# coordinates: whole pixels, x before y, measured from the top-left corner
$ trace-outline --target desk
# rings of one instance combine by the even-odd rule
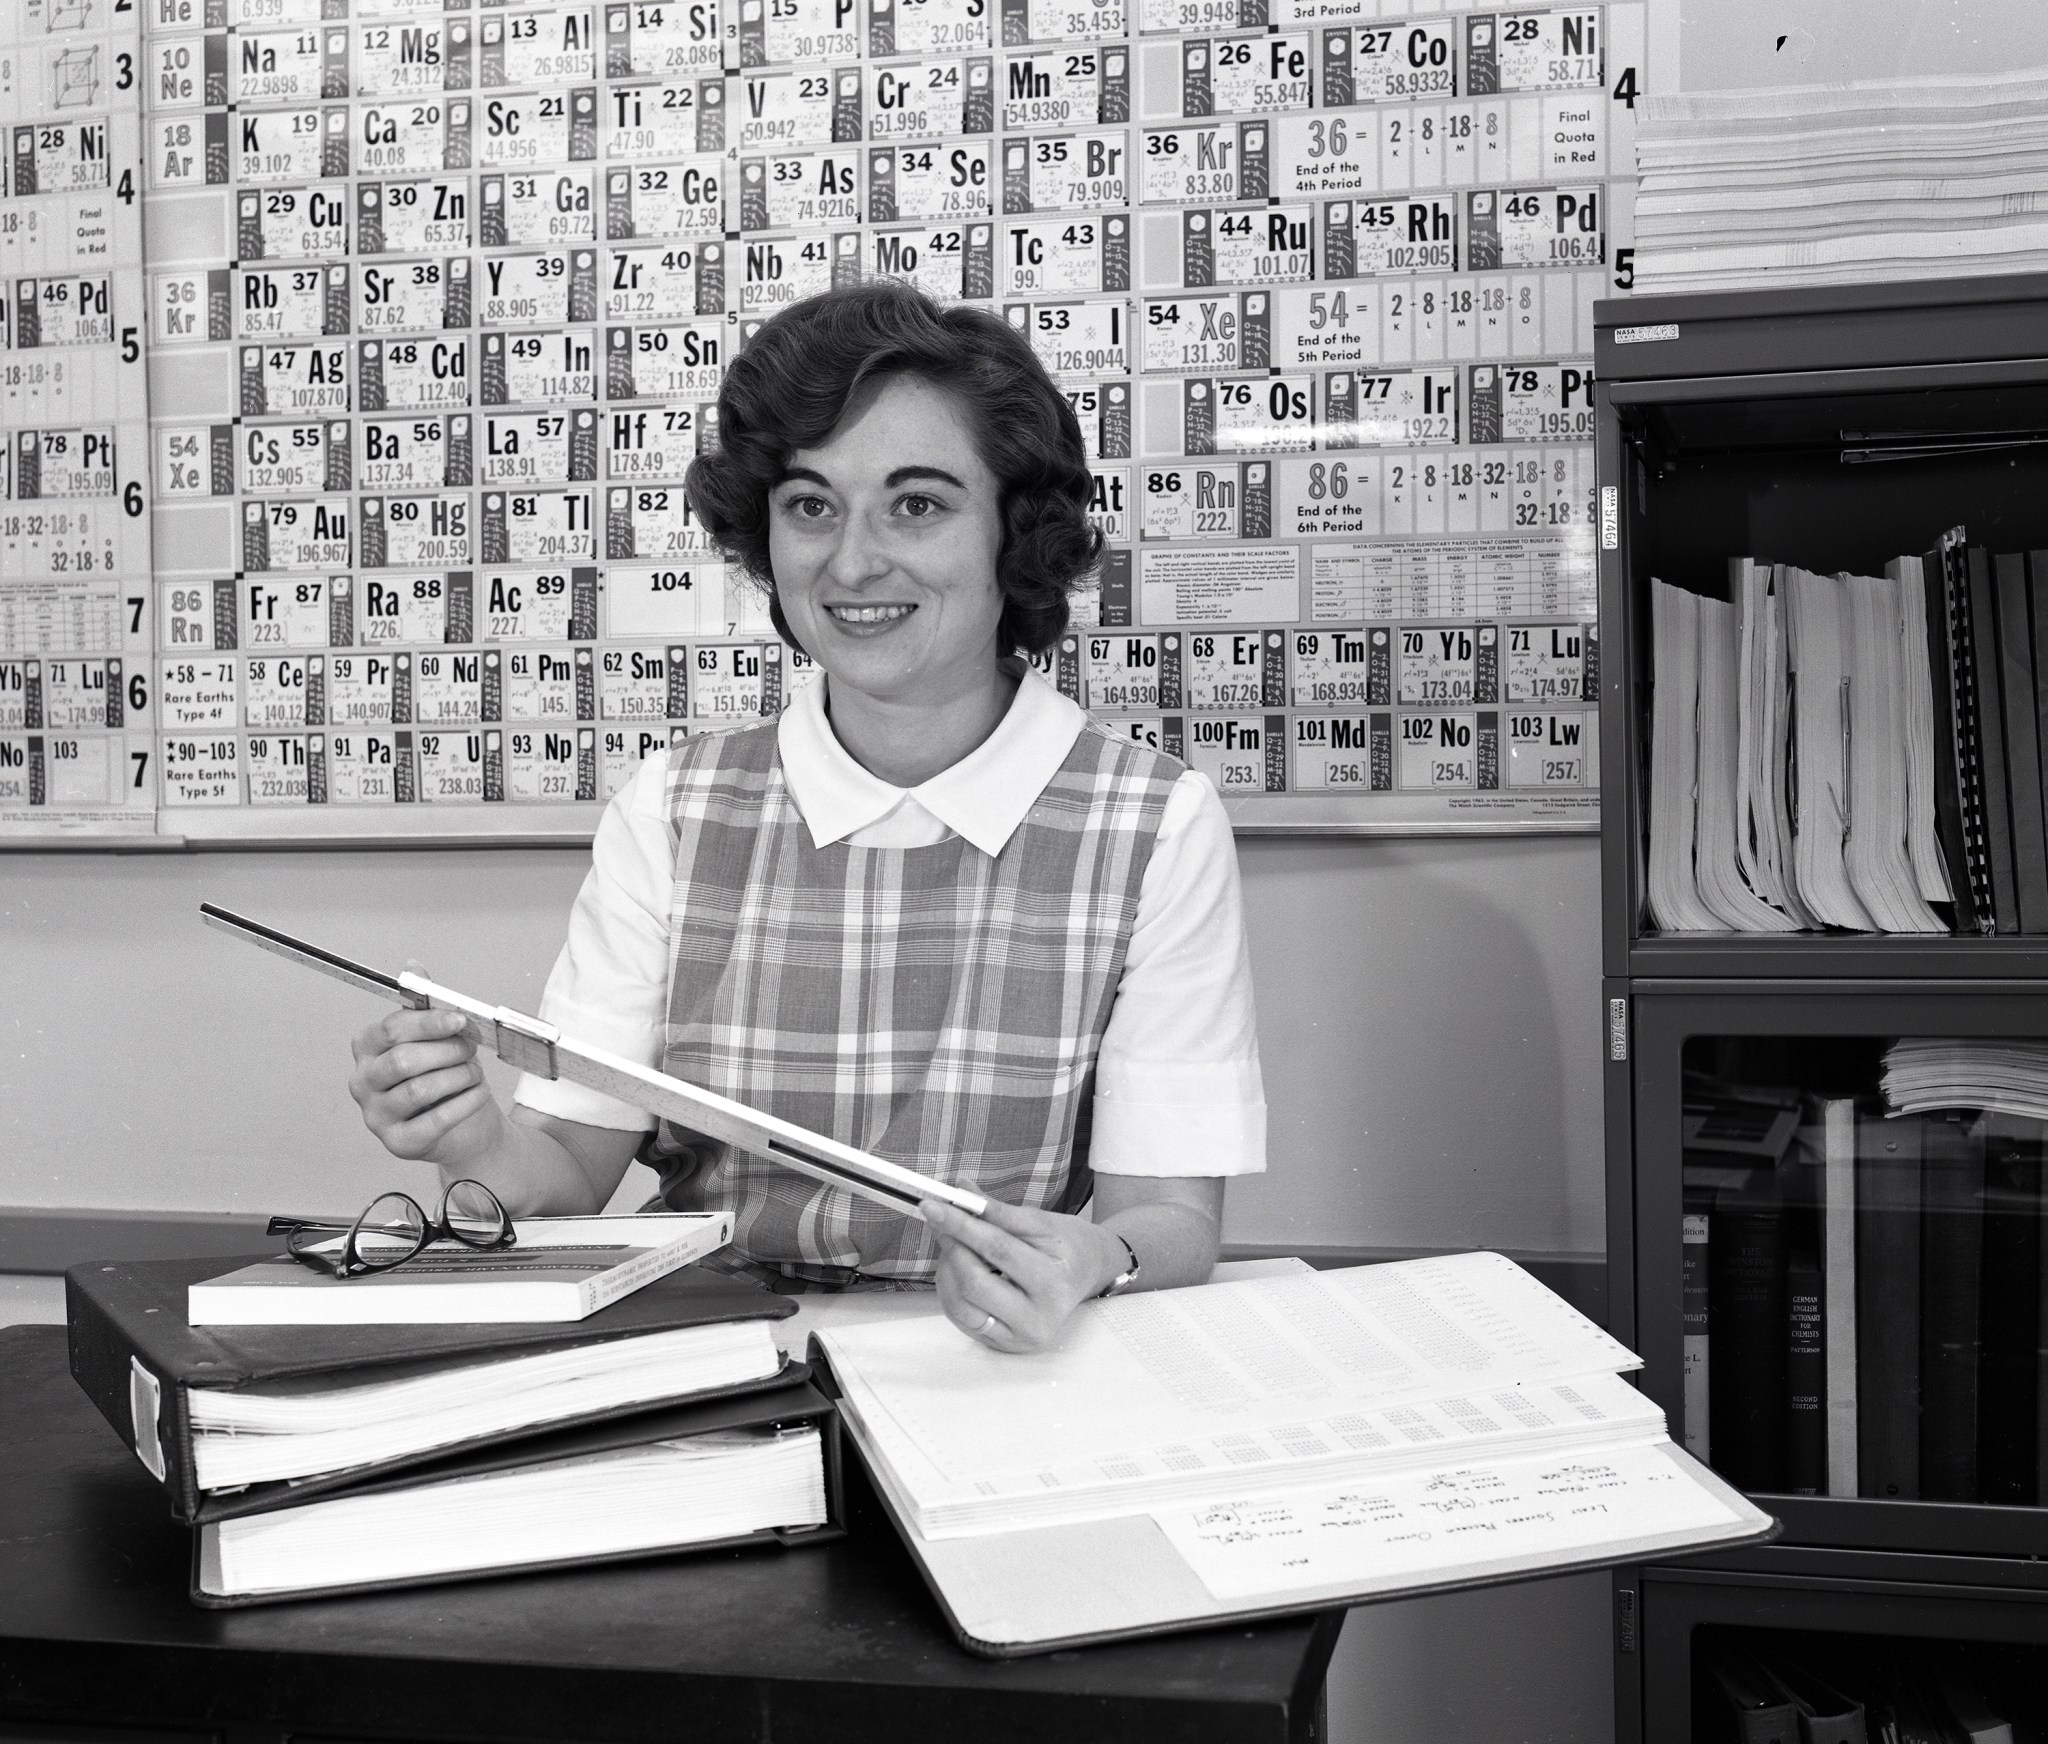
[[[920,1578],[850,1459],[847,1539],[803,1551],[726,1552],[611,1568],[229,1612],[202,1611],[187,1602],[190,1532],[172,1521],[161,1492],[68,1375],[61,1327],[0,1329],[0,1722],[58,1721],[223,1735],[229,1744],[275,1744],[312,1733],[324,1740],[572,1740],[579,1744],[744,1740],[765,1744],[1047,1744],[1322,1744],[1319,1692],[1343,1613],[1009,1662],[981,1661],[956,1648]]]

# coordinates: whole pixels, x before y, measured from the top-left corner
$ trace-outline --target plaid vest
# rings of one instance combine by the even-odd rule
[[[690,741],[672,751],[666,798],[676,846],[665,1072],[917,1170],[1017,1205],[1077,1210],[1093,1189],[1086,1158],[1095,1069],[1164,805],[1182,765],[1089,723],[1000,854],[990,857],[959,836],[917,849],[814,847],[784,779],[774,723]],[[736,1216],[732,1253],[809,1282],[931,1277],[936,1247],[922,1223],[664,1121],[642,1157],[662,1173],[662,1201],[676,1210],[730,1209]]]

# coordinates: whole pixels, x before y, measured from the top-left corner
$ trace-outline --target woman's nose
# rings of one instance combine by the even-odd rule
[[[833,580],[843,586],[855,586],[885,572],[888,567],[887,549],[863,516],[853,516],[847,520],[827,562],[827,571]]]

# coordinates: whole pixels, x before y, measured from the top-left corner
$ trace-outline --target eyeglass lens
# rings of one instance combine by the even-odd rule
[[[448,1234],[458,1241],[475,1246],[492,1246],[502,1241],[510,1227],[507,1215],[497,1198],[477,1181],[461,1180],[451,1184],[444,1198],[440,1219]]]
[[[426,1244],[429,1232],[425,1212],[410,1196],[392,1191],[377,1198],[357,1221],[351,1236],[352,1257],[367,1269],[388,1269],[411,1257]]]

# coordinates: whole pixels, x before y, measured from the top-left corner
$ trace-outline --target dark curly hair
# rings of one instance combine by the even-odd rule
[[[1005,602],[997,631],[1003,650],[1037,654],[1054,645],[1068,626],[1068,595],[1097,561],[1103,539],[1087,517],[1094,489],[1078,420],[1023,336],[994,314],[968,306],[941,307],[907,284],[884,280],[824,293],[793,305],[766,322],[728,366],[718,400],[719,446],[692,462],[685,482],[691,506],[717,548],[767,588],[773,624],[786,642],[798,646],[776,596],[769,547],[769,496],[796,452],[828,440],[858,391],[895,375],[915,376],[953,394],[964,408],[981,457],[1000,486],[1003,536],[996,577]]]

